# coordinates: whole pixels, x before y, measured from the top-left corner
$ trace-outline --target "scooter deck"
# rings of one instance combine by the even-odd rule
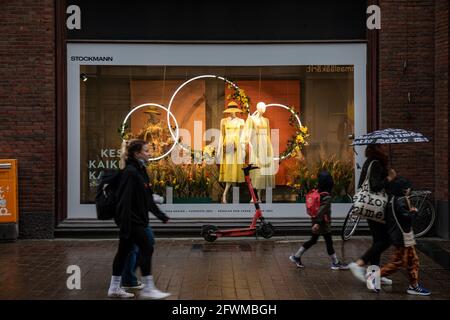
[[[241,228],[239,229],[219,230],[215,232],[215,235],[218,237],[232,237],[243,236],[247,236],[255,234],[256,230],[256,228]]]

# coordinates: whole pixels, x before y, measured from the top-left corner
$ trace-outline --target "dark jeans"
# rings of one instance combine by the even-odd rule
[[[139,249],[140,253],[139,266],[141,269],[142,276],[147,276],[151,274],[151,261],[153,250],[153,246],[151,245],[149,237],[146,231],[146,227],[142,226],[132,226],[131,229],[129,238],[120,238],[119,241],[118,251],[117,252],[113,262],[113,276],[121,276],[125,267],[126,261],[135,244]]]
[[[137,278],[135,274],[137,267],[137,262],[140,257],[140,253],[138,245],[134,245],[132,250],[129,254],[126,261],[124,269],[122,273],[122,284],[126,286],[137,286],[138,282]],[[149,239],[150,244],[153,248],[154,244],[154,238],[153,231],[149,225],[145,230]]]
[[[329,255],[333,255],[335,252],[333,245],[332,237],[331,233],[326,233],[322,235],[324,238],[326,243],[327,251]],[[305,251],[309,249],[312,246],[316,244],[320,236],[319,234],[313,234],[310,240],[303,244],[303,246],[305,249]]]
[[[372,236],[373,240],[372,245],[361,258],[367,266],[368,264],[375,265],[380,266],[381,255],[384,251],[390,247],[391,242],[386,224],[379,223],[369,219],[367,220]]]

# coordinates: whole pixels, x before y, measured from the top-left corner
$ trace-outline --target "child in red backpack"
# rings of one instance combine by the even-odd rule
[[[310,240],[303,244],[297,252],[289,257],[290,260],[296,264],[298,268],[305,268],[301,260],[302,255],[312,246],[316,244],[321,234],[325,239],[327,250],[331,260],[331,270],[344,270],[349,269],[347,265],[340,262],[336,255],[333,245],[331,230],[331,192],[334,185],[333,179],[328,171],[322,171],[318,177],[318,190],[320,194],[320,205],[317,216],[312,219],[312,235]]]

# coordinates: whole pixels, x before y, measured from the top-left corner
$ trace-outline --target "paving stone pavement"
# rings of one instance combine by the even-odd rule
[[[248,239],[220,239],[213,243],[207,243],[200,239],[157,239],[153,263],[153,274],[160,289],[172,293],[169,299],[195,300],[271,299],[276,300],[304,299],[309,300],[332,299],[404,300],[409,299],[450,299],[450,271],[439,265],[426,255],[419,251],[421,267],[420,280],[424,286],[432,291],[432,297],[416,297],[405,294],[408,279],[404,270],[391,276],[395,284],[391,287],[384,287],[381,293],[377,294],[368,291],[364,284],[356,281],[349,271],[332,271],[323,240],[304,255],[305,269],[297,269],[293,263],[288,260],[288,256],[298,248],[305,239]],[[108,240],[23,240],[13,243],[0,243],[0,299],[107,299],[106,295],[111,274],[111,266],[118,241]],[[362,237],[344,243],[336,238],[335,245],[336,252],[345,262],[349,262],[361,255],[370,244],[370,239]],[[65,272],[69,265],[78,265],[81,270],[81,290],[69,290],[65,284],[69,275]],[[390,249],[383,255],[383,261],[388,260]],[[448,249],[448,242],[436,241],[438,243]]]

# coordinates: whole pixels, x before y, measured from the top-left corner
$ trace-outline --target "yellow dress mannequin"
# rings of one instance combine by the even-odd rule
[[[222,119],[220,124],[221,132],[218,150],[218,158],[220,162],[220,166],[219,181],[227,183],[222,197],[222,203],[227,203],[226,196],[230,188],[233,183],[240,183],[245,181],[242,168],[244,163],[244,151],[241,144],[241,135],[245,126],[245,121],[237,117],[235,113],[242,112],[234,102],[230,102],[227,108],[224,112],[231,116]]]
[[[274,159],[269,120],[263,116],[266,109],[265,104],[260,102],[257,106],[257,112],[254,116],[249,116],[246,122],[245,133],[243,136],[243,143],[249,143],[249,162],[260,168],[249,172],[253,187],[257,190],[259,199],[261,200],[261,192],[268,187],[275,187],[275,170]]]

